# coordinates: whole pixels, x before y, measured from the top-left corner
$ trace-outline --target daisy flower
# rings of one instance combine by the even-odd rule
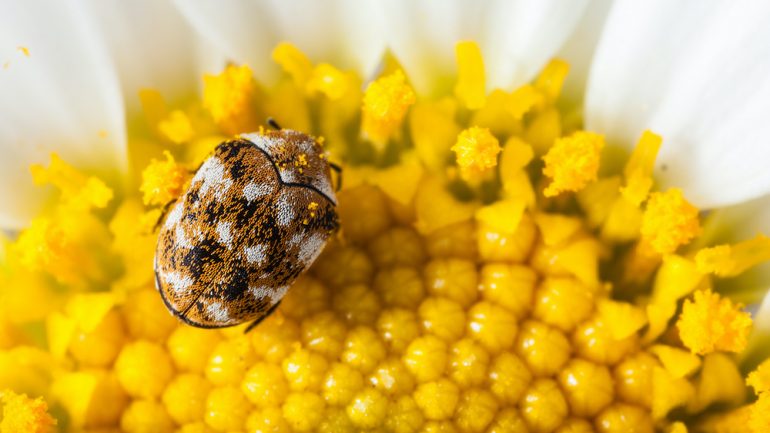
[[[770,239],[763,235],[770,213],[770,171],[766,170],[770,89],[770,6],[761,2],[563,1],[238,1],[33,2],[0,4],[0,145],[4,151],[0,166],[0,432],[399,432],[770,432],[770,301],[766,301]],[[313,265],[293,284],[277,311],[247,334],[244,325],[212,331],[181,324],[166,309],[154,285],[155,225],[217,143],[244,133],[260,131],[269,116],[285,127],[314,135],[344,172],[337,209],[342,227]]]

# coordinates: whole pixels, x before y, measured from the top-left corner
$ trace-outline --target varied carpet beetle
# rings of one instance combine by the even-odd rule
[[[332,186],[329,164],[318,141],[303,132],[276,128],[280,130],[241,135],[236,139],[219,144],[194,175],[187,190],[173,205],[161,223],[154,264],[156,285],[167,308],[184,322],[197,327],[210,328],[227,327],[254,320],[253,326],[273,311],[296,278],[312,264],[338,225],[335,191]]]

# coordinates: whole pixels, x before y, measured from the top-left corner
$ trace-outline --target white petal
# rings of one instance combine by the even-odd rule
[[[568,2],[553,0],[534,2],[523,0],[489,0],[473,2],[458,1],[400,0],[387,2],[383,12],[387,18],[386,35],[388,43],[404,66],[415,87],[422,93],[434,92],[442,84],[440,79],[450,76],[456,68],[454,47],[457,42],[463,40],[476,40],[480,45],[484,56],[488,88],[500,87],[509,88],[522,84],[534,77],[537,73],[564,43],[583,13],[587,0]]]
[[[0,40],[5,44],[0,50],[0,68],[0,144],[2,151],[0,162],[0,228],[18,228],[24,225],[39,207],[44,195],[41,189],[33,186],[28,168],[30,163],[48,163],[50,151],[56,151],[66,160],[82,168],[102,172],[126,169],[126,146],[123,101],[118,80],[103,40],[87,7],[80,1],[49,2],[35,0],[22,2],[0,2]],[[27,47],[30,53],[28,58],[16,49],[17,45]]]
[[[596,47],[603,30],[606,19],[612,4],[612,0],[590,0],[583,15],[576,25],[572,33],[556,55],[569,63],[570,70],[564,85],[563,94],[568,100],[577,102],[583,100],[590,67]]]
[[[259,2],[251,0],[240,0],[227,3],[226,7],[221,3],[204,0],[176,0],[176,4],[184,15],[203,38],[208,46],[217,50],[217,54],[208,54],[208,60],[202,63],[209,68],[212,59],[225,58],[235,62],[249,64],[257,76],[263,79],[275,77],[278,69],[270,57],[273,49],[280,41],[288,41],[294,44],[316,62],[325,61],[342,68],[353,68],[364,74],[370,74],[381,58],[384,51],[381,18],[374,0],[340,0],[319,2],[311,0],[270,0]],[[212,65],[218,70],[222,65]]]
[[[108,0],[89,0],[88,5],[94,9],[99,27],[105,37],[109,52],[118,73],[129,113],[139,108],[138,90],[149,87],[160,90],[167,98],[172,99],[190,92],[200,78],[195,71],[195,52],[197,37],[177,9],[168,0],[134,0],[130,1]]]
[[[664,186],[681,186],[688,198],[702,208],[729,205],[760,196],[770,191],[770,171],[765,166],[770,157],[770,123],[766,120],[770,109],[770,25],[770,2],[722,2],[717,0],[682,2],[655,0],[642,2],[625,0],[613,6],[595,56],[589,79],[586,102],[586,123],[588,128],[605,133],[611,143],[632,147],[644,129],[651,129],[664,136],[664,144],[659,155],[656,173]]]

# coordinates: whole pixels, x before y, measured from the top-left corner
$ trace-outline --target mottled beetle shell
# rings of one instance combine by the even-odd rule
[[[208,328],[225,327],[261,318],[281,299],[295,279],[312,264],[337,226],[336,199],[330,180],[330,167],[319,144],[310,136],[290,129],[256,134],[246,134],[237,139],[220,143],[198,170],[187,190],[172,207],[160,229],[155,259],[156,285],[169,311],[190,325]]]

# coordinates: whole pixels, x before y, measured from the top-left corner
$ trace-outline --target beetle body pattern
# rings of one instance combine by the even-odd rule
[[[284,130],[250,134],[219,144],[194,175],[189,187],[168,212],[160,228],[154,264],[156,285],[168,309],[186,323],[197,327],[212,328],[231,326],[264,317],[279,302],[294,280],[312,264],[338,225],[335,194],[332,187],[329,164],[320,145],[314,138],[296,131]]]

